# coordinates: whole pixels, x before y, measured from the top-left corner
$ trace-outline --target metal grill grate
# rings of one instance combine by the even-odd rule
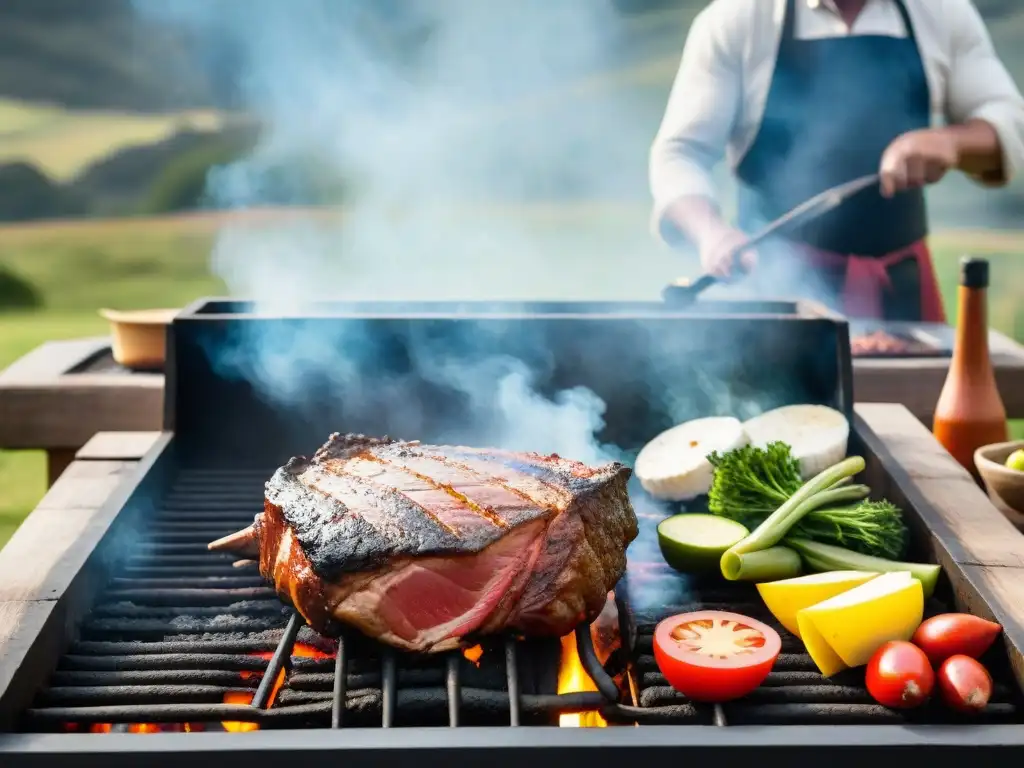
[[[495,639],[483,645],[476,664],[460,653],[414,658],[355,635],[332,641],[315,634],[264,582],[254,566],[235,568],[231,556],[207,552],[206,543],[248,525],[261,505],[266,471],[183,470],[142,531],[130,557],[106,588],[46,687],[25,715],[24,728],[32,731],[165,729],[178,730],[222,730],[226,724],[255,723],[261,728],[511,725],[553,725],[561,713],[599,709],[611,723],[701,725],[774,724],[778,725],[943,722],[951,719],[938,706],[903,715],[873,704],[856,672],[828,680],[820,676],[799,640],[785,632],[764,608],[752,587],[714,587],[702,590],[700,602],[659,607],[656,616],[630,616],[637,630],[631,657],[636,706],[620,703],[619,687],[598,662],[588,626],[576,632],[579,655],[599,691],[556,695],[560,642]],[[714,706],[690,702],[668,686],[653,659],[652,636],[656,621],[673,613],[719,608],[746,614],[776,627],[783,639],[782,653],[765,685],[741,701]],[[1017,722],[1022,718],[1008,688],[997,685],[992,705],[975,722]],[[620,594],[620,613],[630,611]],[[678,580],[679,575],[669,572],[660,577]]]

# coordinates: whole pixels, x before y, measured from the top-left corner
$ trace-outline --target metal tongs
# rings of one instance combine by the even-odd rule
[[[867,188],[880,183],[880,177],[877,173],[858,178],[826,190],[806,201],[774,221],[732,251],[730,258],[733,264],[737,264],[742,254],[795,223],[806,223],[834,209],[853,196]],[[692,305],[703,291],[715,284],[729,280],[716,275],[705,274],[691,282],[685,278],[672,283],[663,290],[663,300],[677,307],[686,307]]]

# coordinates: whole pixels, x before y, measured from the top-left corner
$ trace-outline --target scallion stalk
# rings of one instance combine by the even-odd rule
[[[842,485],[844,478],[852,477],[865,468],[865,460],[861,457],[850,457],[812,478],[746,537],[724,553],[720,563],[723,576],[729,580],[736,580],[741,566],[738,556],[770,548],[779,543],[799,520],[809,512],[826,505],[835,505],[863,499],[870,493],[870,489],[862,485]]]
[[[923,592],[926,599],[934,593],[942,568],[937,565],[892,561],[863,554],[835,546],[800,538],[787,539],[784,544],[797,552],[809,569],[818,572],[842,570],[851,570],[881,573],[907,571],[922,584]]]
[[[736,555],[734,577],[730,580],[765,582],[786,579],[800,576],[802,572],[802,566],[801,557],[793,550],[785,546],[775,546],[767,549]]]

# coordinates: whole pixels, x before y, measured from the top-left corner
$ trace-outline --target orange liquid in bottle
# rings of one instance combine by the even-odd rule
[[[987,314],[987,289],[989,282],[988,260],[966,257],[961,261],[961,277],[958,298],[958,315],[954,351],[947,377],[936,407],[933,428],[934,435],[955,459],[977,477],[973,456],[976,449],[984,445],[1008,440],[1006,411],[997,387],[989,353]]]

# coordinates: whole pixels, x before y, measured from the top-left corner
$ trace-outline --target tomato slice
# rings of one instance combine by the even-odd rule
[[[740,614],[718,611],[702,611],[673,616],[660,622],[655,630],[653,646],[656,663],[672,687],[694,701],[709,702],[722,702],[745,696],[759,686],[770,672],[781,649],[781,640],[777,632],[764,623]]]

